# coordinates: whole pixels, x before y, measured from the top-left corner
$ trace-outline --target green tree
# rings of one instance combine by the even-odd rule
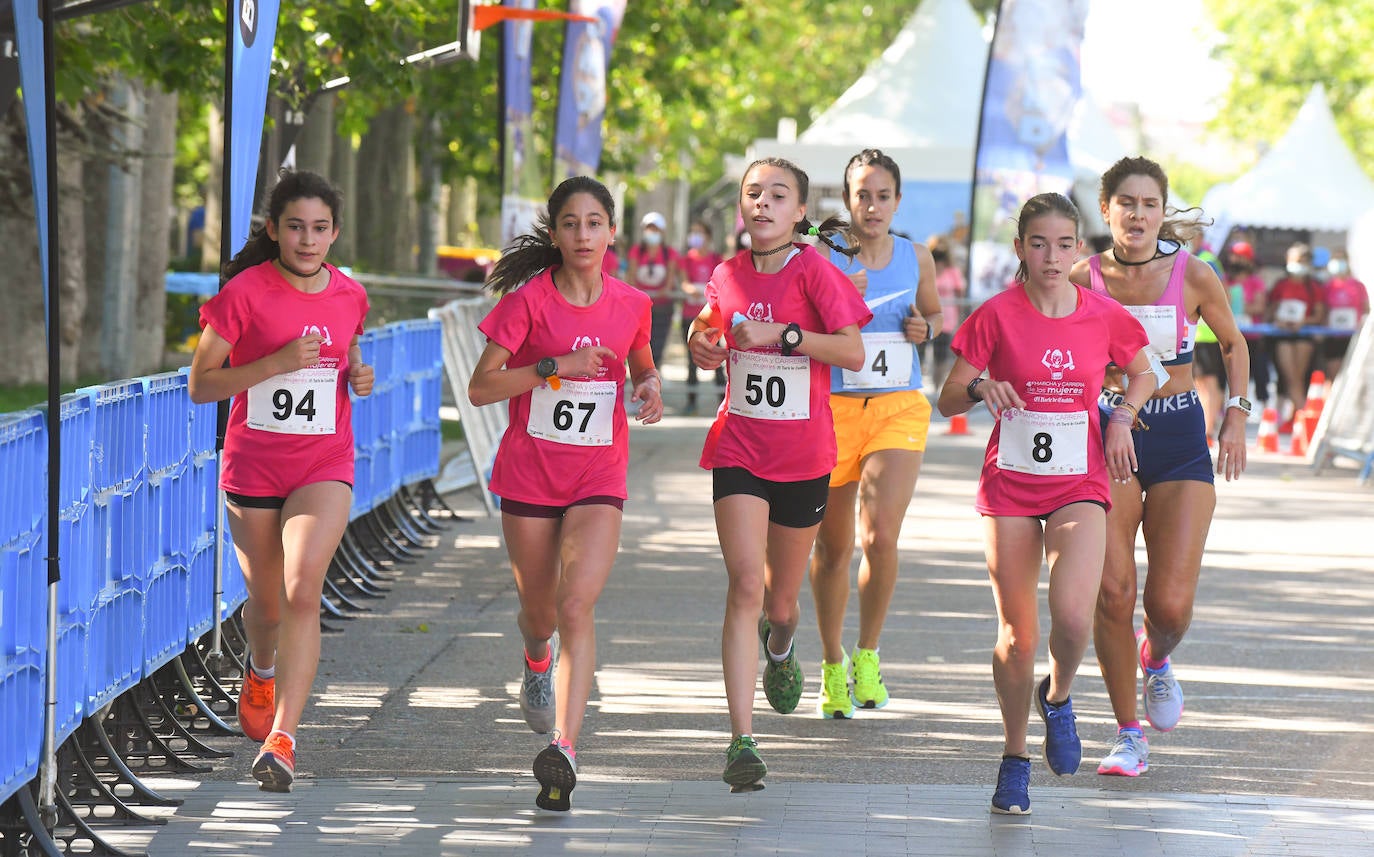
[[[1216,127],[1238,140],[1273,141],[1285,131],[1314,84],[1324,83],[1339,131],[1367,173],[1374,175],[1374,55],[1368,51],[1369,38],[1374,37],[1374,4],[1344,0],[1270,0],[1261,4],[1248,0],[1207,0],[1206,8],[1223,38],[1215,53],[1232,71],[1231,83],[1216,120]]]

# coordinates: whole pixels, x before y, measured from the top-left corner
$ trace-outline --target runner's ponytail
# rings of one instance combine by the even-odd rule
[[[816,237],[832,250],[849,258],[854,257],[860,251],[858,246],[848,247],[838,244],[828,236],[848,229],[848,223],[838,216],[833,215],[828,218],[818,227],[812,224],[808,219],[804,218],[796,225],[796,233]]]

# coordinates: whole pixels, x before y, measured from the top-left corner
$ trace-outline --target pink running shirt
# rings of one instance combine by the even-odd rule
[[[489,487],[499,497],[537,505],[564,506],[593,495],[627,497],[628,425],[624,402],[628,354],[649,344],[650,299],[624,282],[603,274],[602,293],[592,306],[572,306],[553,284],[551,268],[546,270],[503,297],[477,327],[495,344],[512,352],[506,365],[511,368],[535,364],[544,357],[560,357],[584,346],[599,345],[613,349],[617,358],[601,367],[597,380],[615,382],[610,446],[579,446],[534,436],[529,433],[533,390],[508,400],[510,423],[498,446]],[[570,411],[579,421],[586,412]]]
[[[348,350],[354,336],[361,334],[369,306],[364,287],[329,264],[330,283],[320,293],[306,294],[289,285],[270,260],[240,272],[200,308],[200,327],[209,327],[231,345],[230,364],[239,367],[269,355],[308,332],[322,334],[319,368],[337,370],[334,395],[334,432],[330,434],[295,434],[264,431],[247,427],[249,392],[233,396],[226,433],[221,479],[223,490],[250,496],[285,497],[304,484],[332,480],[354,483],[354,449],[348,381]]]
[[[833,333],[849,325],[864,325],[874,316],[850,281],[838,269],[808,245],[797,245],[798,251],[778,273],[766,274],[755,271],[750,252],[744,251],[719,265],[712,275],[706,290],[707,303],[719,312],[732,355],[727,361],[727,393],[707,436],[700,464],[702,468],[741,467],[760,478],[779,482],[803,481],[828,474],[835,466],[837,454],[829,396],[831,383],[830,365],[808,359],[808,419],[762,419],[730,412],[732,397],[746,395],[751,378],[737,377],[732,365],[743,353],[766,361],[782,353],[776,346],[737,353],[729,333],[735,313],[742,313],[751,320],[798,324],[803,331]],[[756,391],[760,397],[773,395],[766,382]]]
[[[956,332],[950,348],[977,369],[987,369],[991,378],[1012,383],[1030,411],[1054,414],[1086,414],[1086,473],[1048,476],[999,467],[999,445],[1005,421],[1024,418],[1021,411],[1006,412],[991,432],[974,507],[982,514],[994,516],[1039,516],[1074,502],[1095,500],[1110,508],[1110,493],[1097,402],[1108,362],[1125,367],[1149,342],[1142,325],[1115,300],[1086,289],[1076,289],[1079,307],[1066,318],[1046,318],[1030,302],[1020,284],[987,300],[966,319]],[[1039,450],[1066,459],[1084,453],[1084,449]]]

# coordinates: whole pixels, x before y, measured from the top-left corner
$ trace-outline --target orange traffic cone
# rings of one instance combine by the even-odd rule
[[[1307,453],[1308,444],[1315,426],[1315,422],[1309,422],[1310,418],[1309,410],[1305,407],[1295,412],[1289,451],[1290,455],[1305,457]]]
[[[966,414],[955,414],[950,418],[946,433],[948,435],[965,435],[969,434]]]
[[[1267,407],[1263,411],[1258,431],[1257,446],[1257,451],[1278,453],[1278,411],[1272,407]]]
[[[1311,375],[1305,408],[1309,413],[1310,428],[1314,430],[1316,421],[1319,417],[1324,407],[1325,385],[1326,380],[1323,370],[1314,370]]]

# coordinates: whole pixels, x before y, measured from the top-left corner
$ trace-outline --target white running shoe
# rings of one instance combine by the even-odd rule
[[[1161,732],[1168,732],[1177,726],[1184,708],[1184,697],[1179,683],[1173,673],[1170,660],[1166,657],[1164,666],[1157,670],[1148,668],[1144,661],[1144,649],[1147,639],[1143,629],[1137,633],[1138,656],[1144,677],[1142,692],[1142,704],[1146,718],[1152,727]]]
[[[1144,734],[1133,728],[1121,728],[1110,753],[1102,759],[1097,769],[1099,775],[1135,777],[1148,770],[1149,744]]]

